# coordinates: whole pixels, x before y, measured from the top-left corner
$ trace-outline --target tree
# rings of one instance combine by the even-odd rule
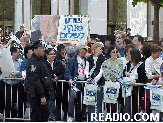
[[[163,0],[133,0],[132,5],[135,7],[136,6],[138,2],[142,2],[146,3],[150,1],[151,3],[154,7],[154,22],[153,35],[153,39],[154,43],[159,44],[159,11],[160,7],[163,7]]]

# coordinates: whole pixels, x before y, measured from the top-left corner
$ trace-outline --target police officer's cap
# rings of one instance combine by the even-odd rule
[[[39,41],[35,41],[31,46],[32,51],[33,50],[39,47],[45,46],[43,45],[41,40],[37,40]]]

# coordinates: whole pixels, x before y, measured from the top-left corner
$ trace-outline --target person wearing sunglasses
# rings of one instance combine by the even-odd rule
[[[125,34],[121,31],[116,31],[115,36],[115,42],[117,49],[119,53],[118,57],[124,57],[124,55],[125,45],[123,43],[124,39],[122,38],[126,36],[124,36]]]
[[[117,82],[116,77],[119,76],[117,77],[122,77],[123,69],[123,60],[121,58],[117,58],[117,55],[118,51],[115,45],[111,45],[110,47],[109,45],[108,51],[109,52],[107,52],[110,58],[104,61],[102,65],[102,69],[104,78],[105,79],[105,83],[108,82],[112,81],[113,82]],[[110,112],[115,113],[117,110],[117,104],[111,104],[112,108],[112,111]],[[108,103],[107,108],[108,106],[107,111],[109,114],[110,110],[110,106]]]

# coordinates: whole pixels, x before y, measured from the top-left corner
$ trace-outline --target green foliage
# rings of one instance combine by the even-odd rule
[[[150,4],[159,3],[160,7],[163,7],[163,0],[133,0],[132,5],[135,7],[136,6],[138,2],[142,2],[147,3],[149,1],[152,3]]]

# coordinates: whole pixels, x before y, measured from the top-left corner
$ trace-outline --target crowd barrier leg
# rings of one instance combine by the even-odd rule
[[[139,90],[140,90],[138,85],[138,114],[140,112],[139,109]]]
[[[5,106],[6,108],[6,82],[5,84]],[[5,122],[5,114],[6,116],[5,108],[4,109],[3,121]]]
[[[25,108],[28,108],[26,107],[25,107],[24,86],[22,82],[13,84],[7,84],[5,81],[4,83],[4,102],[5,102],[3,114],[5,115],[3,115],[3,119],[4,123],[6,121],[29,121],[30,119],[30,107],[28,107],[29,109],[29,114],[28,112],[29,117],[25,117]],[[11,82],[14,80],[10,80]]]
[[[145,102],[144,100],[145,104],[144,103],[145,107],[145,112],[147,112],[146,105],[146,93],[147,95],[146,90],[145,88]]]
[[[132,103],[133,99],[131,94],[131,117],[134,117],[132,116],[133,114],[133,109],[132,111],[133,107]]]

